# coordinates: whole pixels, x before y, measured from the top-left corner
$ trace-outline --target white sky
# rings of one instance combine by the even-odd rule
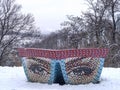
[[[66,21],[66,15],[73,15],[78,16],[82,13],[80,12],[86,10],[85,0],[16,0],[16,2],[22,5],[22,11],[25,13],[29,13],[33,14],[34,18],[35,17],[36,24],[39,28],[40,27],[41,32],[45,34],[46,33],[47,33],[60,29],[60,23],[62,23],[65,19]]]

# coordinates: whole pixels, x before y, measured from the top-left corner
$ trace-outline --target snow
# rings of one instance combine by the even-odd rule
[[[95,84],[89,83],[91,84],[73,85],[65,85],[61,86],[58,84],[53,84],[51,85],[38,83],[34,83],[28,82],[25,75],[22,67],[0,67],[0,90],[120,90],[120,68],[103,68],[103,70],[101,76],[101,81],[99,84]]]

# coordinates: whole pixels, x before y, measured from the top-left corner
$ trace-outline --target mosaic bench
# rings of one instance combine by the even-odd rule
[[[95,83],[99,82],[100,77],[104,63],[104,59],[106,56],[108,52],[108,49],[101,48],[99,49],[94,48],[86,49],[80,49],[62,50],[50,50],[44,49],[26,48],[18,48],[18,52],[20,57],[21,57],[22,63],[24,70],[25,73],[28,80],[28,81],[35,82],[46,83],[50,84],[54,83],[65,84],[73,84],[73,85],[78,84],[82,84],[91,83],[89,82]]]

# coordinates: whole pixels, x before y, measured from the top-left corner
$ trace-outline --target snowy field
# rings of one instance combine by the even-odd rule
[[[101,76],[101,82],[98,84],[91,84],[93,83],[82,85],[65,85],[61,86],[57,84],[53,84],[51,85],[45,84],[35,83],[27,82],[24,72],[22,67],[0,67],[0,90],[120,90],[120,68],[104,68]]]

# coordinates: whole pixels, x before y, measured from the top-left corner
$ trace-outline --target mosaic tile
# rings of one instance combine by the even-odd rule
[[[100,79],[100,77],[104,63],[104,58],[107,54],[108,53],[108,49],[84,49],[60,50],[51,50],[35,49],[27,48],[29,49],[20,48],[18,49],[19,55],[22,59],[22,63],[24,70],[24,71],[28,80],[28,81],[35,82],[46,83],[50,84],[54,83],[65,84],[74,84],[72,85],[91,83],[89,82],[97,83]]]

